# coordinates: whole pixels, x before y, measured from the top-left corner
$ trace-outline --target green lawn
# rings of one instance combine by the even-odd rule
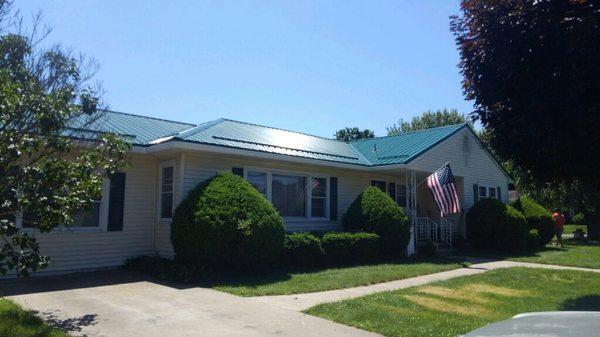
[[[265,275],[231,279],[213,286],[215,289],[240,296],[282,295],[322,291],[360,286],[401,279],[459,268],[462,266],[459,262],[446,259],[428,259],[424,260],[408,260],[396,263],[386,263],[370,265],[334,268],[305,272],[291,272],[281,271]]]
[[[587,226],[585,225],[578,225],[572,224],[568,224],[564,226],[564,233],[567,234],[573,234],[574,231],[578,229],[580,229],[585,233],[587,233]]]
[[[572,271],[562,271],[520,268],[512,268],[492,271],[477,275],[469,276],[391,292],[384,292],[344,301],[316,306],[307,310],[306,313],[382,334],[386,336],[408,336],[412,337],[427,336],[456,336],[493,322],[509,318],[519,313],[537,311],[570,310],[600,310],[600,275],[596,273]]]
[[[24,310],[12,302],[4,299],[0,299],[0,336],[21,337],[67,337],[67,334],[57,329],[50,327],[32,313]]]
[[[587,243],[574,240],[564,240],[565,248],[555,247],[551,244],[547,245],[544,249],[537,252],[519,256],[511,256],[507,258],[516,261],[541,263],[546,264],[552,264],[590,268],[600,269],[600,243],[596,242],[589,242]]]

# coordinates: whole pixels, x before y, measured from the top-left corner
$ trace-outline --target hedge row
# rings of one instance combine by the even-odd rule
[[[554,223],[550,213],[544,208],[527,197],[522,197],[509,206],[496,199],[484,199],[474,205],[467,214],[467,237],[471,246],[476,249],[488,252],[511,253],[537,249],[549,243],[555,234]]]
[[[369,187],[353,202],[343,220],[344,227],[354,233],[328,233],[319,238],[309,234],[293,234],[284,236],[283,220],[271,203],[244,179],[231,173],[223,172],[200,184],[188,194],[175,210],[171,224],[171,241],[178,261],[214,270],[224,269],[253,270],[265,268],[281,263],[281,256],[288,265],[303,266],[322,264],[335,265],[370,261],[381,255],[403,255],[410,236],[408,219],[400,207],[385,193],[374,187]]]
[[[551,241],[555,233],[555,228],[553,219],[549,211],[526,196],[522,196],[513,203],[512,206],[521,212],[525,217],[529,230],[536,230],[539,238],[538,242],[538,246],[543,247]]]
[[[282,253],[282,264],[294,267],[312,267],[326,265],[343,265],[370,262],[381,256],[381,239],[379,235],[372,233],[359,232],[355,233],[343,232],[329,232],[320,237],[310,233],[294,233],[285,235],[284,246]]]

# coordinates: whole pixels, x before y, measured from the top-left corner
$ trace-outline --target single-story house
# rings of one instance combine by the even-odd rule
[[[413,253],[418,240],[430,238],[431,229],[439,230],[434,239],[447,243],[455,233],[464,235],[464,218],[460,215],[441,218],[437,207],[423,179],[449,161],[454,174],[462,210],[468,210],[478,198],[492,197],[507,202],[510,178],[479,140],[473,130],[466,123],[383,137],[346,142],[265,126],[224,119],[220,119],[196,125],[124,113],[108,111],[101,119],[89,127],[89,132],[112,131],[128,139],[134,144],[128,156],[129,167],[124,172],[105,180],[102,192],[92,210],[78,215],[75,223],[68,227],[60,227],[47,234],[34,233],[40,244],[42,253],[52,258],[52,263],[44,272],[68,272],[122,265],[127,258],[142,255],[156,255],[169,258],[174,255],[170,239],[170,222],[174,210],[187,193],[199,183],[221,171],[229,171],[244,177],[270,200],[283,217],[286,231],[342,230],[341,219],[352,201],[368,186],[376,186],[385,192],[410,214],[413,227],[413,239],[408,249],[409,254]]]

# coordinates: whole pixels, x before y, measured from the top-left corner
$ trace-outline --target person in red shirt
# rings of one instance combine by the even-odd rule
[[[566,221],[564,215],[557,209],[556,208],[554,212],[552,215],[555,225],[555,229],[556,239],[555,246],[557,246],[560,244],[561,247],[565,247],[564,246],[562,242],[562,236],[564,228],[565,223]]]

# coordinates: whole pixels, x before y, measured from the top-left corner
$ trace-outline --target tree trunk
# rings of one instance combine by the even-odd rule
[[[588,239],[595,240],[600,240],[600,214],[591,214],[587,215],[588,224],[587,225]]]

